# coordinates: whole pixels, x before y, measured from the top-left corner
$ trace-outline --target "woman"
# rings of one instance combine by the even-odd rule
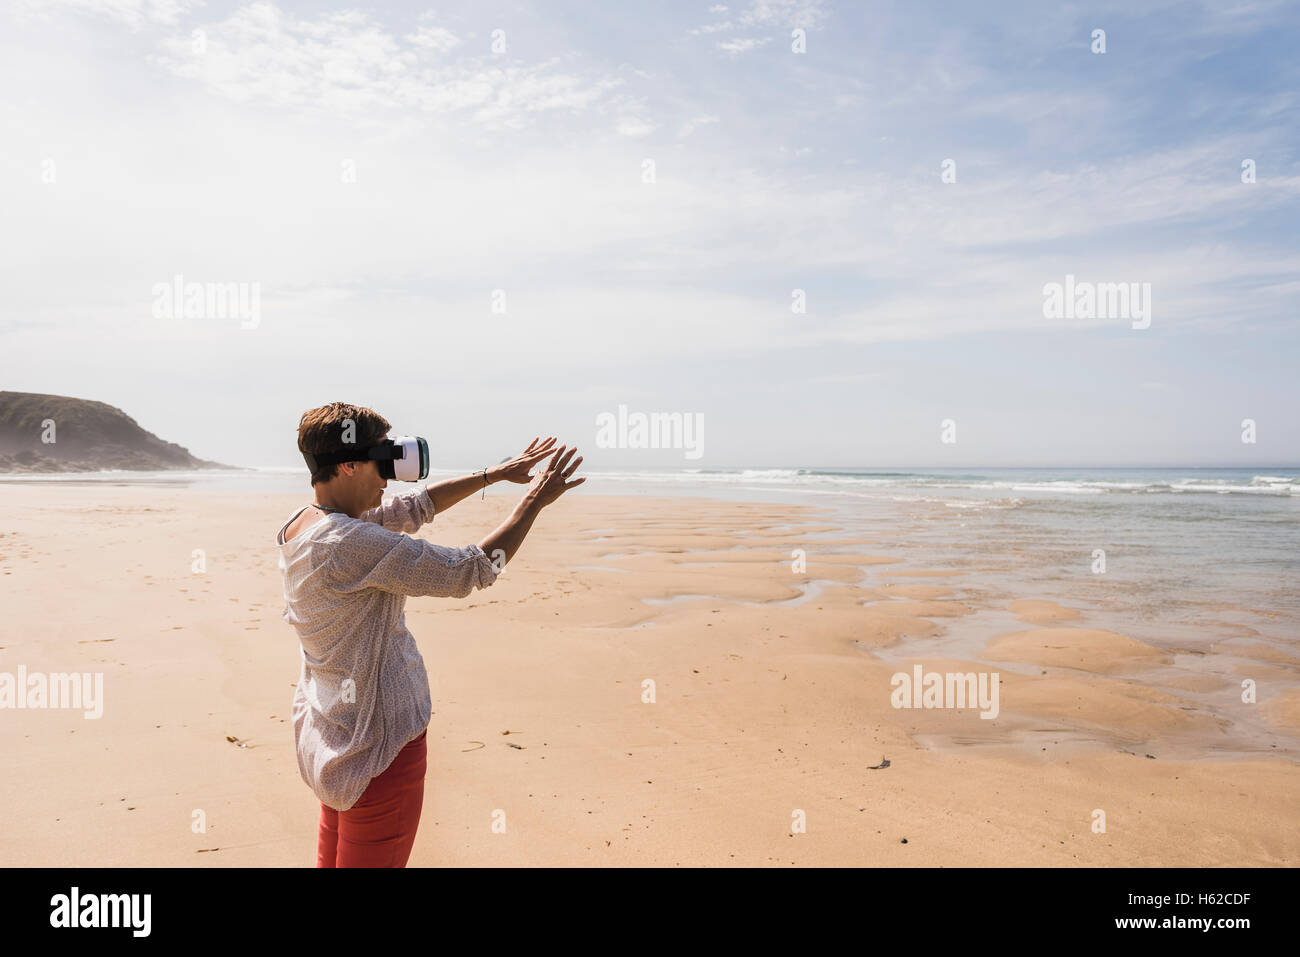
[[[317,854],[317,867],[404,867],[410,855],[421,812],[431,700],[423,660],[403,618],[406,596],[463,597],[493,583],[504,564],[512,559],[541,509],[586,479],[568,480],[583,460],[551,438],[535,440],[515,459],[470,475],[399,494],[387,505],[381,504],[386,482],[375,459],[318,466],[311,476],[316,502],[298,511],[277,534],[286,606],[283,617],[298,630],[303,664],[292,707],[299,771],[321,802]],[[408,537],[440,512],[496,480],[531,484],[509,517],[479,543],[455,549]],[[304,412],[299,424],[298,450],[316,456],[367,449],[386,439],[390,424],[371,409],[337,403]],[[533,478],[529,470],[549,454],[550,460]]]

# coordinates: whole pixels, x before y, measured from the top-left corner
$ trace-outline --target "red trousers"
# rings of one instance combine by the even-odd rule
[[[356,805],[341,812],[322,804],[319,825],[317,859],[317,868],[348,867],[405,867],[413,846],[422,808],[427,751],[426,731],[405,746],[385,771],[372,779]]]

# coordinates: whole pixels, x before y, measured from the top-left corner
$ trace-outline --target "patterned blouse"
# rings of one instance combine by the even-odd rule
[[[402,748],[425,730],[431,717],[430,689],[422,657],[403,619],[406,596],[463,597],[496,581],[497,569],[476,543],[462,548],[442,547],[407,535],[432,520],[435,506],[423,486],[353,518],[332,512],[286,543],[282,537],[301,509],[280,530],[277,537],[285,603],[283,618],[295,627],[300,639],[302,668],[291,709],[300,774],[323,804],[340,811],[353,807],[373,778],[385,771]]]

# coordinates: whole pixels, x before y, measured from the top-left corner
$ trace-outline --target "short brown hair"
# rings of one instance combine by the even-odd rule
[[[316,455],[368,447],[382,441],[391,428],[390,423],[371,409],[341,402],[336,402],[303,412],[298,429],[298,450]],[[320,466],[311,475],[311,485],[331,480],[338,474],[338,464]],[[346,420],[350,420],[354,427],[351,444],[343,442]]]

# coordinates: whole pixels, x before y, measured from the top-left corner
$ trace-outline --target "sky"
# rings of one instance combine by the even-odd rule
[[[538,433],[579,447],[590,470],[747,467],[1290,465],[1300,463],[1300,57],[1300,5],[1269,2],[957,3],[653,3],[245,4],[167,0],[16,0],[0,12],[0,388],[103,400],[201,457],[238,465],[294,466],[300,413],[335,400],[374,407],[400,432],[428,436],[435,467],[477,468],[518,452]],[[704,423],[699,458],[676,448],[597,447],[597,419],[623,406],[631,413],[682,413]],[[1047,317],[1044,287],[1075,280],[1150,289],[1150,317]],[[160,305],[179,275],[183,284],[242,284],[256,318]]]

